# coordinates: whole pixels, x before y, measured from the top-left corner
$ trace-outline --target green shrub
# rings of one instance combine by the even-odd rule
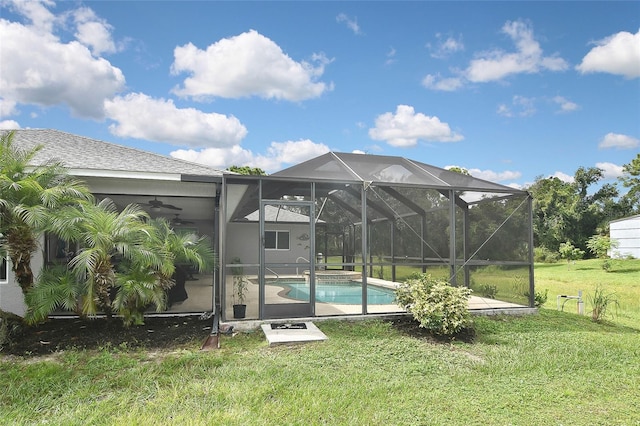
[[[550,250],[544,247],[534,247],[534,262],[541,263],[557,263],[560,259],[559,253]]]
[[[548,299],[548,289],[545,289],[545,292],[543,293],[539,291],[535,291],[534,296],[534,306],[538,308],[539,308],[545,304]],[[524,295],[528,300],[529,298],[529,293],[527,290],[525,293],[524,291]]]
[[[566,259],[568,263],[581,259],[582,259],[585,253],[584,251],[574,246],[571,242],[567,241],[567,242],[560,244],[559,253],[562,258]]]
[[[444,281],[435,279],[427,274],[421,274],[418,278],[410,279],[400,285],[396,292],[396,297],[398,305],[410,312],[420,325],[435,335],[446,336],[451,336],[471,326],[470,316],[468,310],[468,300],[472,290],[465,287],[454,287]]]
[[[498,289],[496,285],[485,284],[480,287],[480,292],[483,298],[484,297],[494,299],[496,298],[498,291]]]
[[[600,285],[597,285],[593,294],[588,294],[587,298],[590,303],[592,308],[591,314],[593,322],[602,322],[610,313],[610,306],[618,307],[619,303],[615,294],[616,293],[606,293],[604,288]]]
[[[612,269],[614,265],[613,261],[610,259],[605,259],[602,264],[602,269],[606,271],[607,272],[611,272]]]
[[[588,239],[587,244],[587,248],[597,257],[603,259],[607,258],[609,251],[618,246],[617,241],[612,241],[609,236],[598,235],[594,235]]]

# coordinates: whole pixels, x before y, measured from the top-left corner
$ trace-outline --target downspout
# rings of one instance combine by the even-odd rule
[[[210,334],[202,345],[202,350],[220,349],[220,317],[221,311],[220,276],[222,269],[219,264],[221,252],[220,227],[220,205],[221,191],[219,187],[216,191],[214,214],[214,224],[213,235],[214,247],[216,247],[218,265],[214,266],[213,283],[213,321]]]

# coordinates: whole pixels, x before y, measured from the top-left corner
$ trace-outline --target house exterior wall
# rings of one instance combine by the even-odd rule
[[[14,313],[18,315],[23,316],[26,310],[26,306],[24,303],[21,289],[15,280],[15,278],[11,270],[11,262],[7,260],[8,268],[8,273],[7,280],[3,281],[0,281],[0,309],[4,311]]]
[[[609,252],[610,257],[621,258],[631,256],[635,258],[640,258],[640,215],[636,215],[631,217],[610,222],[610,240],[617,242],[618,246]]]
[[[257,264],[259,259],[259,235],[257,223],[229,223],[227,226],[227,233],[226,244],[224,247],[227,265],[232,262],[234,258],[239,258],[243,264]]]
[[[226,255],[226,263],[228,267],[231,264],[234,258],[239,258],[242,264],[252,264],[257,265],[259,262],[259,252],[260,248],[259,235],[259,223],[229,223],[227,226],[227,234],[225,251]],[[309,261],[309,249],[308,245],[309,241],[300,240],[298,237],[309,232],[309,228],[308,224],[303,225],[291,224],[277,224],[265,223],[265,230],[270,231],[290,231],[290,250],[269,250],[268,253],[267,263],[295,263],[297,258],[302,257]],[[296,274],[296,268],[292,267],[283,272],[289,274]]]
[[[0,281],[0,309],[4,311],[13,313],[23,317],[26,311],[26,307],[22,290],[16,280],[12,270],[11,269],[11,262],[7,259],[8,272],[6,281]],[[42,251],[36,251],[31,258],[31,267],[35,277],[37,277],[44,265],[44,256]],[[44,245],[44,239],[42,236],[39,242],[42,248]]]

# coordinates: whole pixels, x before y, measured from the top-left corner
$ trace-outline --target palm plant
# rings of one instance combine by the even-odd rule
[[[112,311],[112,296],[116,283],[116,263],[122,261],[131,265],[143,265],[158,270],[166,269],[166,253],[154,251],[149,242],[155,232],[147,222],[148,214],[137,205],[129,205],[119,212],[112,201],[107,198],[96,204],[85,203],[78,208],[68,208],[59,210],[53,217],[50,229],[66,241],[78,242],[81,248],[75,257],[70,260],[69,265],[78,280],[84,283],[84,292],[82,306],[82,312],[87,315],[95,315],[99,310],[111,317]]]
[[[51,212],[63,206],[76,204],[81,200],[90,200],[92,197],[87,186],[81,181],[70,177],[61,162],[49,161],[39,165],[34,164],[36,155],[43,147],[39,146],[29,150],[21,150],[13,144],[14,131],[0,135],[0,233],[3,238],[0,242],[11,261],[12,270],[25,296],[33,286],[34,276],[31,266],[31,257],[38,247],[38,239],[48,223]]]
[[[77,280],[74,274],[68,269],[66,265],[56,265],[52,267],[45,267],[36,281],[36,285],[26,294],[25,301],[28,307],[25,317],[27,323],[34,324],[42,322],[46,320],[49,314],[57,310],[71,311],[81,315],[83,310],[79,303],[84,293],[84,283]]]
[[[143,312],[148,305],[155,305],[158,312],[166,308],[167,291],[175,285],[173,277],[175,270],[176,264],[188,264],[194,266],[200,272],[211,270],[214,266],[215,256],[209,240],[205,237],[189,233],[176,233],[165,218],[157,218],[148,222],[153,230],[146,242],[151,250],[161,257],[161,262],[150,268],[148,264],[129,261],[122,264],[116,280],[117,294],[113,304],[115,309],[122,315],[127,325],[134,323],[139,324],[143,323]]]
[[[135,265],[131,264],[126,267],[122,268],[122,272],[116,273],[115,287],[117,290],[113,303],[113,309],[121,315],[124,323],[127,326],[134,324],[140,325],[144,323],[143,318],[144,312],[148,306],[155,305],[157,311],[161,311],[165,309],[167,296],[166,290],[167,284],[160,279],[157,273],[141,264]]]
[[[173,276],[176,264],[191,264],[201,271],[211,270],[215,262],[214,252],[207,238],[189,234],[176,233],[166,219],[150,219],[147,213],[135,204],[129,205],[119,212],[111,199],[105,199],[96,204],[84,204],[79,207],[61,209],[53,215],[48,229],[66,241],[77,242],[81,248],[74,258],[69,261],[69,272],[74,276],[72,280],[66,278],[50,281],[45,273],[30,293],[28,318],[30,322],[39,322],[56,309],[73,310],[82,315],[94,315],[99,311],[105,312],[109,318],[114,312],[121,315],[126,325],[142,324],[144,311],[151,305],[155,305],[157,312],[166,309],[167,292],[175,283]],[[61,273],[60,278],[69,276]]]
[[[194,233],[175,231],[168,220],[164,218],[157,218],[150,221],[151,226],[155,229],[157,240],[160,245],[158,250],[168,255],[172,265],[179,264],[189,264],[197,268],[198,272],[211,271],[215,266],[215,254],[210,241],[207,236],[199,236]]]

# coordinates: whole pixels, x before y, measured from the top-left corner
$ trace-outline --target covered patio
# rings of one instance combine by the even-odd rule
[[[399,157],[336,153],[331,152],[269,176],[245,176],[225,174],[222,181],[220,236],[221,283],[220,300],[224,321],[234,320],[232,306],[239,303],[236,284],[240,280],[246,282],[244,319],[262,320],[284,318],[379,314],[403,312],[393,301],[393,290],[397,284],[416,274],[429,273],[459,286],[467,286],[474,290],[469,310],[524,308],[534,308],[533,249],[531,218],[531,198],[527,192]]]

